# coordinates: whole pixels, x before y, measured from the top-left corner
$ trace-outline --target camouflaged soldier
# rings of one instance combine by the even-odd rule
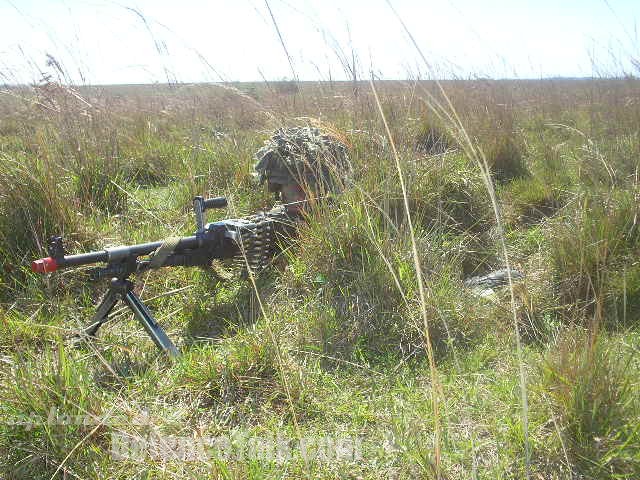
[[[256,154],[257,161],[255,168],[261,183],[267,183],[269,189],[286,208],[289,214],[299,213],[315,201],[340,192],[344,189],[345,182],[351,172],[351,165],[348,157],[346,141],[335,132],[328,129],[321,131],[317,126],[279,128],[274,134]]]
[[[323,131],[316,127],[307,126],[278,129],[255,155],[257,162],[255,166],[256,173],[261,183],[266,183],[270,192],[275,193],[278,202],[270,211],[262,212],[237,220],[243,224],[241,243],[243,253],[236,258],[235,263],[246,275],[248,266],[253,273],[257,273],[270,264],[283,245],[295,236],[298,224],[304,220],[304,214],[317,202],[342,191],[351,172],[346,143],[338,134],[327,129]]]

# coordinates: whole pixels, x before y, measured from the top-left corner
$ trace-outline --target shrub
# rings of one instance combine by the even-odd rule
[[[302,232],[296,263],[302,281],[296,285],[298,294],[305,284],[316,284],[320,289],[314,302],[318,309],[313,316],[320,322],[324,348],[329,352],[349,355],[358,349],[366,352],[395,350],[405,336],[414,337],[416,333],[407,327],[401,313],[404,309],[402,296],[386,263],[384,257],[399,271],[396,278],[404,283],[401,288],[406,289],[411,281],[411,265],[403,254],[407,246],[404,239],[392,240],[387,233],[380,230],[379,217],[374,220],[375,224],[368,224],[364,207],[357,205],[348,205],[338,211],[328,211],[321,213],[322,221],[312,221],[307,229]]]
[[[455,144],[445,130],[429,123],[424,123],[419,129],[415,137],[415,151],[428,155],[435,155],[444,153],[452,147]]]
[[[414,224],[419,225],[426,230],[439,229],[444,232],[465,233],[479,233],[488,231],[494,224],[490,202],[478,170],[469,164],[462,154],[453,153],[441,156],[436,159],[423,159],[407,160],[404,166],[404,172],[410,211],[414,220]],[[406,216],[404,202],[395,170],[384,175],[379,172],[374,172],[362,180],[363,189],[385,212],[390,220],[397,226],[403,225]]]
[[[92,161],[79,167],[74,177],[75,191],[76,196],[85,211],[89,212],[96,209],[112,214],[125,212],[127,205],[127,196],[123,189],[125,185],[125,179],[120,176],[116,169],[112,168],[105,168],[105,164],[100,161]]]
[[[500,190],[500,196],[504,206],[504,218],[509,223],[519,223],[527,225],[534,224],[547,217],[553,215],[562,204],[561,195],[550,185],[533,178],[519,178],[514,180]]]
[[[280,377],[275,348],[269,344],[269,340],[265,333],[259,334],[254,332],[227,340],[214,350],[209,347],[194,348],[187,351],[176,366],[177,374],[171,376],[179,385],[172,384],[166,393],[171,394],[177,388],[200,393],[205,405],[221,401],[230,404],[243,404],[247,405],[261,401],[276,401],[284,399],[284,391],[279,382]]]
[[[332,355],[354,356],[359,359],[374,360],[378,357],[403,356],[422,350],[424,346],[417,280],[407,225],[395,230],[384,226],[388,220],[380,211],[351,198],[337,210],[320,212],[302,232],[297,253],[286,278],[284,295],[289,303],[295,298],[304,305],[305,315],[313,325],[315,347]],[[429,231],[417,230],[416,235],[421,265],[429,293],[427,303],[434,347],[443,351],[453,342],[468,342],[478,331],[460,284],[467,237],[453,235],[434,230]]]

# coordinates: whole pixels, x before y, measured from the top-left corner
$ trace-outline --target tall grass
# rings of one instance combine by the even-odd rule
[[[332,467],[298,462],[289,467],[225,463],[219,475],[277,474],[286,478],[409,474],[444,478],[561,476],[552,466],[585,476],[633,478],[638,468],[634,423],[639,411],[633,396],[638,373],[632,360],[617,353],[622,343],[636,349],[639,300],[637,112],[622,100],[640,93],[637,80],[599,80],[590,82],[469,81],[432,83],[374,82],[375,91],[361,83],[355,96],[352,84],[298,84],[295,93],[263,85],[207,86],[20,89],[2,96],[0,126],[0,198],[3,265],[0,339],[3,412],[22,416],[56,405],[74,414],[79,407],[98,414],[148,403],[160,430],[213,435],[233,426],[271,432],[286,430],[294,438],[333,429],[382,440],[390,430],[415,433],[397,441],[402,454],[371,448],[360,463]],[[352,144],[354,171],[348,192],[314,212],[272,272],[244,288],[246,295],[204,273],[177,269],[148,275],[143,281],[143,298],[174,292],[151,302],[159,319],[181,345],[184,356],[173,367],[161,361],[137,325],[120,315],[91,349],[61,350],[57,343],[89,315],[99,289],[84,288],[71,272],[46,285],[27,271],[30,260],[43,254],[48,235],[64,233],[71,251],[193,232],[188,204],[192,194],[228,194],[232,208],[210,216],[240,216],[271,205],[269,197],[251,182],[252,156],[272,129],[303,115],[333,122]],[[107,430],[65,430],[66,436],[47,435],[46,426],[36,431],[2,429],[3,475],[52,475],[64,463],[57,475],[114,476],[143,474],[200,475],[199,466],[174,463],[163,467],[152,462],[112,464],[104,444]],[[507,259],[527,276],[524,281],[486,297],[476,297],[462,286],[465,277],[504,267]],[[585,338],[571,332],[577,325],[588,330]],[[514,334],[523,340],[513,349]],[[137,435],[133,426],[118,427]]]
[[[569,332],[561,338],[544,363],[543,383],[545,390],[543,394],[551,405],[561,427],[561,434],[571,470],[588,478],[630,478],[638,474],[638,440],[636,387],[628,374],[631,367],[631,352],[608,347],[603,337],[592,337],[576,332]]]
[[[602,194],[586,193],[575,198],[573,207],[561,221],[554,222],[550,236],[552,247],[550,251],[558,280],[560,296],[565,305],[580,317],[592,316],[597,325],[606,322],[614,326],[621,326],[628,321],[634,323],[636,319],[637,294],[638,290],[636,268],[634,259],[640,245],[640,238],[638,222],[639,206],[636,192],[627,190],[616,190]]]

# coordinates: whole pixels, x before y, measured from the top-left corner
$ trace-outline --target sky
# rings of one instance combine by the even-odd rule
[[[78,84],[250,81],[290,79],[309,80],[349,79],[355,69],[358,78],[368,79],[372,73],[383,79],[432,78],[522,78],[606,76],[640,72],[640,65],[633,66],[632,60],[640,60],[640,0],[421,0],[63,0],[0,0],[0,83],[34,83],[45,77]],[[62,67],[56,68],[51,58]]]

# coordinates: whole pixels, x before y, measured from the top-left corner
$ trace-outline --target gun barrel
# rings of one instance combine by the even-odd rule
[[[61,258],[56,258],[48,257],[39,259],[32,262],[32,271],[43,274],[53,272],[61,268],[117,261],[130,257],[135,257],[149,255],[163,245],[164,241],[158,241],[141,244],[109,248],[99,251],[70,255],[66,255]],[[181,238],[175,251],[197,248],[199,244],[199,239],[195,236]]]

